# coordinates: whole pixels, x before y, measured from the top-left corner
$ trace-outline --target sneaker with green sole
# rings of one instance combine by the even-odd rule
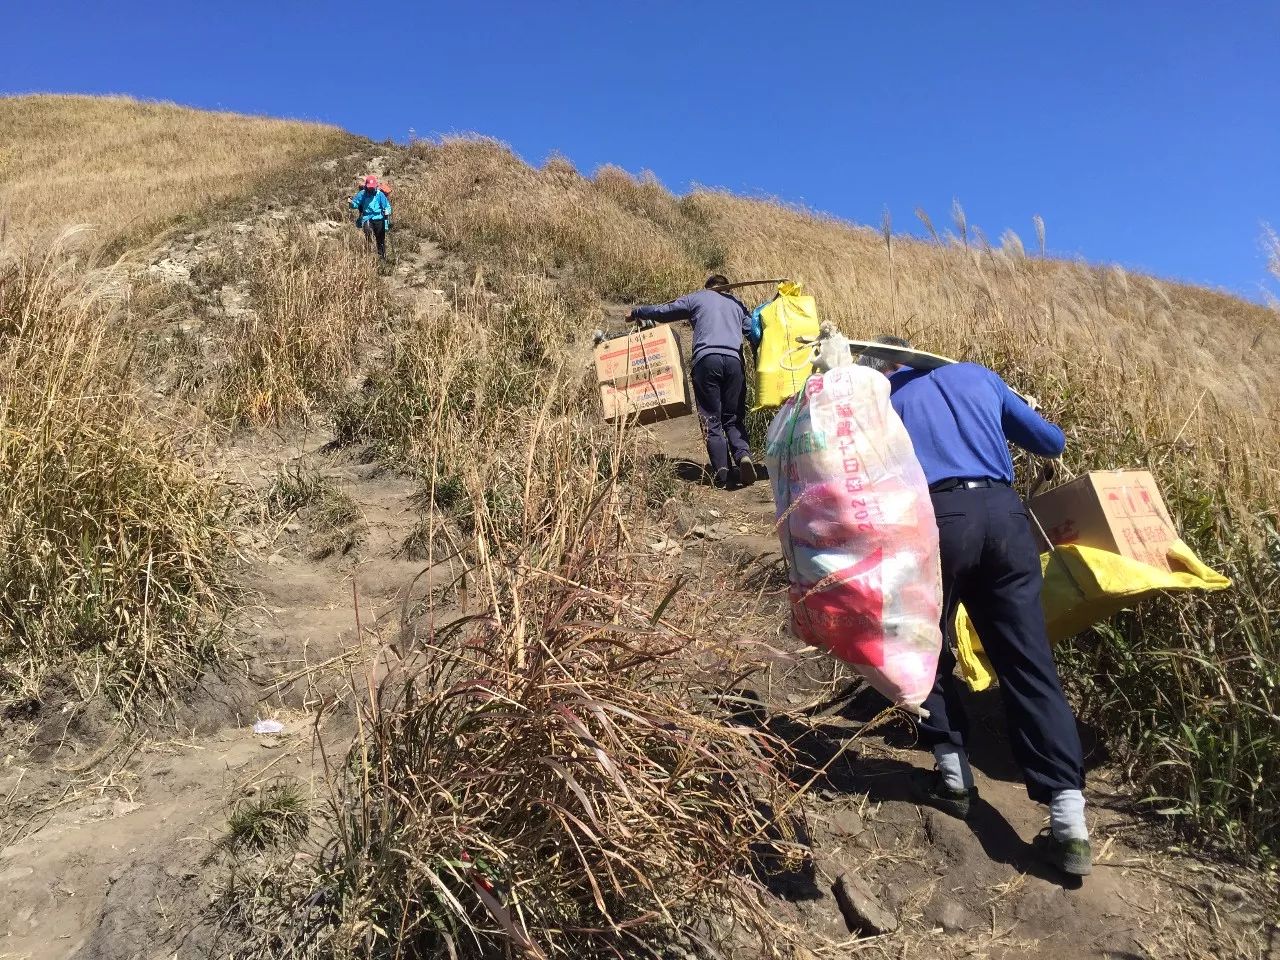
[[[911,776],[911,795],[917,803],[929,806],[953,817],[963,820],[968,819],[973,803],[978,799],[978,792],[976,787],[958,790],[948,787],[938,771],[929,771],[917,770]]]
[[[1091,845],[1088,840],[1074,839],[1060,840],[1052,835],[1051,830],[1045,830],[1036,837],[1033,843],[1034,849],[1044,860],[1064,873],[1074,876],[1082,877],[1090,875],[1092,871],[1092,856]]]

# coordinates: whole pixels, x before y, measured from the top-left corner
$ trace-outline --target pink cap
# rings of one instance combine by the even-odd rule
[[[378,187],[379,182],[377,177],[373,175],[367,175],[364,180],[364,184],[365,188],[373,189]]]

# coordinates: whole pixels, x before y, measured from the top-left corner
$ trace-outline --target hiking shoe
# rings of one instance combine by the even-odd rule
[[[911,795],[917,803],[929,806],[951,816],[965,821],[968,817],[973,803],[977,800],[978,792],[976,787],[965,790],[955,790],[947,786],[938,770],[926,771],[916,770],[911,777]]]
[[[1090,841],[1077,839],[1060,840],[1053,836],[1051,830],[1046,829],[1037,836],[1033,842],[1033,848],[1044,860],[1064,873],[1074,876],[1082,877],[1090,875],[1092,870],[1092,854]]]
[[[757,476],[756,468],[752,459],[748,456],[739,460],[737,465],[740,485],[744,487],[751,486],[756,482]]]
[[[723,469],[716,472],[712,480],[712,486],[718,489],[727,489],[729,484],[729,469]]]

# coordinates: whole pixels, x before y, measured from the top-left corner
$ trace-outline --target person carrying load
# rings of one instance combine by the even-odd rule
[[[1012,487],[1013,470],[1008,441],[1042,457],[1059,457],[1066,446],[1063,430],[1043,418],[993,371],[973,363],[958,363],[923,371],[865,354],[858,362],[889,376],[892,404],[906,428],[928,483],[938,528],[943,587],[942,632],[949,637],[959,603],[964,605],[980,635],[1000,685],[1012,748],[1031,799],[1050,807],[1050,829],[1036,838],[1036,847],[1049,862],[1068,874],[1083,876],[1091,872],[1092,856],[1085,816],[1083,754],[1074,715],[1063,693],[1046,632],[1041,603],[1042,575],[1039,551],[1024,504]],[[917,800],[961,819],[967,818],[977,794],[966,751],[967,721],[954,672],[957,659],[944,642],[933,690],[922,704],[929,715],[920,721],[922,740],[932,748],[938,770],[932,775],[919,773],[912,785]],[[881,344],[909,347],[901,338],[880,337]]]
[[[386,233],[390,228],[391,205],[387,196],[380,188],[377,176],[369,175],[364,178],[363,187],[351,198],[350,207],[357,211],[356,226],[364,230],[367,242],[371,237],[375,242],[379,258],[385,259],[386,251]]]
[[[750,329],[751,314],[740,300],[728,293],[714,289],[730,285],[726,277],[716,274],[708,278],[703,289],[685,295],[666,304],[637,306],[627,318],[649,328],[659,322],[689,320],[693,328],[692,377],[697,408],[705,429],[707,450],[715,486],[728,486],[731,464],[736,464],[739,481],[745,487],[755,482],[756,474],[745,431],[747,389],[743,352],[744,337]]]

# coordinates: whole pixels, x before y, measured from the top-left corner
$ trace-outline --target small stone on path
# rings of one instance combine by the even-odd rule
[[[850,932],[873,936],[892,933],[898,929],[898,920],[892,913],[876,896],[862,879],[853,873],[842,873],[831,887]]]

